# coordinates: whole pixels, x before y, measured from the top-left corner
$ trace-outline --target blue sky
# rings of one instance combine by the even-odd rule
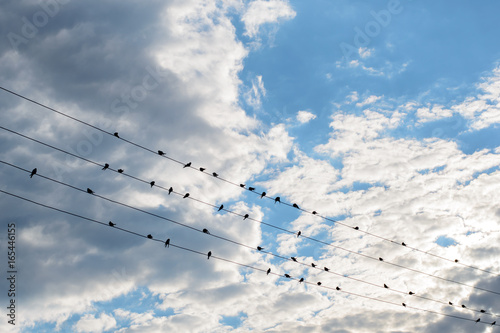
[[[0,90],[0,126],[112,168],[146,181],[142,183],[0,129],[0,160],[31,171],[35,166],[39,172],[31,180],[26,172],[1,163],[2,182],[1,190],[106,223],[111,219],[119,227],[162,240],[171,238],[172,247],[57,212],[1,193],[2,227],[0,246],[6,248],[8,223],[16,223],[18,277],[17,326],[0,321],[1,332],[389,332],[490,332],[500,304],[496,294],[433,278],[428,274],[500,293],[499,276],[461,266],[362,233],[367,232],[448,259],[500,273],[499,244],[500,205],[494,199],[500,185],[500,84],[499,3],[492,1],[410,1],[180,0],[135,2],[49,0],[45,1],[7,1],[0,15],[0,86],[155,151],[161,149],[170,157],[194,167],[189,169]],[[262,246],[266,251],[284,258],[294,257],[306,266],[221,240],[38,177],[45,176],[189,226],[248,246]],[[284,202],[279,204],[195,170],[201,167],[237,184],[243,183]],[[278,273],[267,275],[214,257]],[[324,219],[285,205],[295,203],[308,212],[317,211]],[[347,294],[316,286],[317,281],[328,287],[339,287]],[[311,262],[330,269],[330,273],[309,267]],[[301,233],[320,242],[290,234],[281,229]],[[244,220],[231,212],[250,215],[255,221]],[[159,187],[173,187],[176,193],[169,195]],[[228,209],[220,212],[203,202]],[[283,278],[285,273],[306,283]],[[176,245],[203,253],[181,251]],[[406,295],[410,290],[427,299]],[[257,222],[261,221],[283,229],[271,228]],[[2,291],[2,305],[10,301]],[[209,251],[215,256],[209,260],[203,255]],[[404,268],[384,264],[379,258]]]

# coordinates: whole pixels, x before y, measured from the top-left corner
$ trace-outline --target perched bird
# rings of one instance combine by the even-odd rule
[[[168,191],[168,195],[170,195],[173,191],[173,187],[170,187]]]
[[[341,289],[341,288],[337,286],[336,289],[338,291],[342,290]]]
[[[466,308],[466,307],[463,303],[461,306],[462,308]]]
[[[294,208],[300,209],[298,205],[295,203],[293,205]]]
[[[261,251],[265,248],[260,247],[262,246],[257,246],[257,250],[260,251]]]
[[[262,199],[265,195],[266,197],[266,192],[265,191],[263,192],[262,193],[260,197]]]
[[[206,169],[202,167],[201,167],[198,169],[202,172],[204,172]]]
[[[34,168],[31,173],[30,176],[31,179],[37,172],[37,168]]]
[[[405,307],[406,307],[406,304],[404,303],[401,304]]]
[[[313,211],[312,214],[315,215],[318,213],[315,211]]]
[[[312,264],[311,262],[311,265],[314,269],[317,265],[313,263]]]
[[[266,275],[269,275],[271,271],[271,269],[270,267],[267,271]]]
[[[165,155],[165,153],[163,151],[159,150],[158,149],[158,154],[161,156]]]
[[[328,272],[329,270],[329,268],[325,267],[324,266],[324,270]]]
[[[118,132],[114,132],[114,134],[113,135],[118,138],[119,138],[119,136]]]
[[[410,290],[409,295],[414,295],[415,293],[411,291]]]
[[[218,174],[215,172],[214,172],[211,174],[215,177],[218,177]]]
[[[101,169],[104,170],[105,170],[109,168],[109,164],[107,163],[105,163],[103,168]]]
[[[379,257],[379,261],[384,261],[383,258]]]
[[[207,230],[209,229],[204,228],[202,231],[203,231],[203,233],[209,234],[211,233]]]
[[[256,189],[254,187],[250,187],[248,188],[250,191],[254,191]]]
[[[245,188],[245,186],[247,185],[243,184],[238,185],[243,188]]]
[[[87,193],[92,194],[96,193],[95,192],[89,188],[87,188]]]
[[[151,189],[155,184],[155,181],[151,181],[149,184],[151,185]]]
[[[454,304],[450,301],[449,300],[449,305],[453,306],[452,305]]]
[[[321,282],[317,282],[317,285],[320,286],[321,286],[322,283]]]
[[[291,259],[295,262],[297,262],[297,259],[295,257],[291,257]]]
[[[491,326],[494,326],[496,323],[496,321],[495,321],[491,323]]]
[[[221,205],[218,209],[218,211],[221,211],[223,208],[224,207],[222,203]]]
[[[247,219],[249,216],[249,214],[245,214],[244,217],[243,221],[244,220]]]
[[[275,203],[279,202],[280,203],[281,203],[280,198],[281,197],[276,197],[275,199]]]
[[[299,281],[299,283],[303,282],[304,280],[304,278],[301,278]]]
[[[116,224],[111,221],[109,221],[108,225],[112,227],[116,225]]]
[[[118,173],[122,173],[125,171],[122,169],[118,169],[117,171]]]
[[[183,166],[183,168],[190,167],[191,166],[191,162],[189,162]]]
[[[404,241],[403,243],[402,241],[402,246],[407,246]]]
[[[390,289],[389,288],[386,284],[385,285],[384,283],[384,288]]]
[[[458,263],[460,261],[457,259],[455,259],[455,263]]]
[[[301,231],[298,231],[297,236],[298,238],[301,234]]]
[[[284,275],[286,278],[290,278],[292,277],[288,274],[284,274]]]
[[[357,226],[353,228],[356,230],[359,230],[359,227]]]
[[[189,197],[189,195],[191,194],[187,193],[183,196],[184,199],[188,197]]]
[[[165,242],[165,247],[169,247],[170,243],[170,239],[167,239]]]
[[[152,239],[153,238],[151,234],[148,234],[147,237],[148,239]]]
[[[480,321],[480,318],[479,318],[474,322],[477,323]]]
[[[209,259],[211,257],[212,253],[210,250],[207,254],[207,259]]]
[[[482,313],[486,313],[486,311],[482,309],[479,311]]]

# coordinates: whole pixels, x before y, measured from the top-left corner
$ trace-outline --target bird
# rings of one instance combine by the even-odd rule
[[[466,308],[466,307],[463,303],[462,306],[461,304],[462,308]]]
[[[292,277],[288,274],[284,274],[284,275],[286,278],[290,278]]]
[[[118,132],[114,132],[114,134],[113,135],[118,138],[120,138]]]
[[[214,172],[211,174],[215,177],[218,177],[218,174],[215,172]]]
[[[359,230],[359,227],[357,226],[353,228],[356,230]]]
[[[209,259],[211,257],[212,253],[210,250],[207,254],[207,259]]]
[[[265,248],[260,247],[262,246],[257,246],[257,250],[260,251],[261,251]]]
[[[312,214],[315,215],[318,213],[315,211],[313,211]]]
[[[246,185],[244,184],[240,184],[238,185],[242,188],[245,188]]]
[[[147,237],[148,239],[152,239],[153,238],[151,234],[148,234]]]
[[[35,168],[31,171],[30,178],[32,178],[37,172],[37,168]]]
[[[265,195],[266,197],[266,192],[265,191],[263,192],[262,193],[260,197],[262,199]]]
[[[109,168],[109,164],[107,163],[105,163],[103,168],[101,169],[104,170],[105,170]]]
[[[250,187],[248,188],[250,191],[254,191],[256,189],[254,187]]]
[[[341,289],[341,288],[337,286],[336,289],[338,291],[342,290]]]
[[[317,282],[317,285],[320,286],[321,286],[322,283],[321,282]]]
[[[409,295],[414,295],[415,293],[411,291],[410,290]]]
[[[269,275],[271,271],[271,269],[270,267],[267,271],[266,275]]]
[[[491,323],[491,326],[494,326],[496,323],[496,321],[495,321]]]
[[[329,270],[329,268],[325,267],[324,266],[324,270],[328,272]]]
[[[390,289],[389,288],[386,284],[385,285],[384,283],[384,288]]]
[[[207,230],[209,229],[204,228],[202,231],[203,231],[203,233],[209,234],[211,233]]]
[[[304,280],[304,278],[301,278],[299,281],[299,283],[303,282]]]
[[[293,205],[294,208],[300,209],[298,205],[295,203]]]
[[[109,221],[108,225],[112,227],[114,227],[116,224],[111,221]]]
[[[275,203],[279,202],[280,203],[281,203],[280,198],[281,197],[276,197],[275,199]]]
[[[249,216],[249,214],[245,214],[244,217],[243,221],[244,220],[247,219]]]
[[[122,173],[125,171],[122,169],[118,169],[117,171],[118,173]]]
[[[384,261],[383,258],[379,257],[379,261]]]
[[[165,155],[165,153],[163,151],[159,150],[158,149],[158,154],[161,156]]]
[[[311,262],[311,265],[314,269],[317,265],[313,263],[312,264]]]
[[[151,185],[151,189],[155,184],[155,181],[151,181],[149,184]]]
[[[486,313],[486,311],[482,309],[479,311],[482,313]]]
[[[298,231],[297,236],[298,238],[301,234],[301,231]]]
[[[204,172],[206,169],[202,167],[201,167],[198,169],[202,172]]]
[[[297,259],[295,257],[291,257],[291,259],[295,262],[297,262]]]
[[[183,199],[188,198],[186,197],[190,197],[188,196],[191,194],[187,193],[183,196]]]
[[[191,166],[191,162],[189,162],[183,166],[183,168],[190,167]]]
[[[173,187],[170,187],[168,191],[168,195],[170,195],[173,191]]]
[[[96,193],[95,192],[89,188],[87,188],[87,193],[92,194]]]
[[[455,263],[458,263],[460,261],[457,259],[455,259]]]
[[[406,304],[404,303],[401,304],[405,307],[406,307]]]
[[[449,301],[449,305],[451,305],[452,307],[453,303]]]
[[[477,323],[480,321],[480,318],[479,318],[474,322]]]
[[[218,209],[218,211],[221,211],[223,208],[224,207],[222,203],[221,205]]]
[[[170,239],[167,239],[165,242],[165,247],[169,247],[170,243]]]

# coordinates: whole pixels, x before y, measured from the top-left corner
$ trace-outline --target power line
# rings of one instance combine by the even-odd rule
[[[196,170],[219,180],[244,189],[258,195],[263,195],[254,190],[223,178],[216,174],[203,171],[169,156],[164,153],[161,154],[158,152],[129,140],[122,138],[117,132],[113,133],[109,132],[89,123],[76,118],[34,100],[3,87],[0,85],[0,89],[6,92],[28,101],[63,116],[78,122],[101,132],[117,138],[123,141],[149,152],[189,168]],[[279,201],[284,205],[295,208],[301,211],[323,219],[365,234],[388,242],[395,245],[403,246],[420,253],[434,257],[452,263],[497,276],[499,276],[498,273],[463,263],[457,259],[449,259],[411,246],[403,242],[398,242],[376,234],[360,229],[356,226],[354,227],[347,224],[327,217],[317,213],[314,211],[309,211],[299,207],[295,204],[292,204]],[[267,199],[276,200],[276,198],[265,196]]]
[[[90,193],[95,196],[104,200],[141,212],[157,218],[159,218],[167,221],[190,229],[199,232],[206,232],[196,228],[160,215],[143,210],[94,193],[92,190]],[[58,184],[66,186],[78,191],[86,193],[89,193],[89,189],[84,190],[74,186],[51,178],[38,173],[36,175],[42,178],[49,180]],[[254,250],[256,248],[233,240],[228,238],[208,233],[212,237],[243,247]],[[359,279],[358,279],[328,270],[332,274],[344,277],[355,281],[360,282],[381,288],[387,289],[387,287]],[[500,295],[500,293],[486,289],[469,285],[456,281],[444,279],[445,278],[435,277],[437,278],[472,288]],[[296,262],[302,265],[310,267],[309,265],[290,258],[284,257],[264,250],[263,252],[284,260]],[[446,305],[446,302],[410,293],[409,295],[419,298],[440,303]],[[28,173],[31,171],[1,160],[0,163],[4,164],[25,172]],[[392,291],[402,294],[408,294],[404,291],[401,291],[391,288]],[[472,309],[469,311],[485,313],[484,311]],[[409,269],[426,275],[429,275],[427,273]],[[493,313],[489,315],[496,316]],[[452,306],[458,307],[456,304]],[[318,269],[323,271],[320,267]]]
[[[164,244],[167,241],[155,238],[150,234],[146,236],[142,234],[124,228],[118,227],[115,225],[111,226],[107,223],[78,214],[74,213],[48,205],[2,190],[0,192],[5,194],[33,204],[78,218],[125,232],[130,234]],[[405,303],[401,304],[377,298],[359,294],[335,287],[332,287],[317,283],[306,281],[301,281],[305,284],[338,292],[383,303],[415,310],[466,321],[474,322],[478,322],[477,320],[444,313],[412,306]],[[282,275],[274,272],[269,272],[265,269],[260,268],[211,254],[210,258],[226,262],[246,268],[265,273],[274,275],[279,277],[283,277]],[[207,254],[203,252],[175,244],[176,243],[170,242],[168,246],[196,254],[206,256]],[[500,326],[495,323],[490,323],[482,321],[479,321],[480,323],[491,326]],[[299,279],[291,277],[287,278],[291,280],[300,281]]]

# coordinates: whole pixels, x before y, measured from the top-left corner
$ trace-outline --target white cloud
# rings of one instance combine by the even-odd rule
[[[298,111],[296,118],[301,124],[307,123],[308,122],[316,118],[316,115],[308,111]]]
[[[422,123],[436,120],[448,117],[451,117],[454,113],[450,110],[443,107],[445,106],[439,105],[434,105],[431,107],[422,107],[417,109],[417,116],[419,119],[419,123]]]
[[[250,2],[246,11],[243,15],[241,19],[245,26],[246,32],[244,33],[250,37],[255,37],[258,35],[260,26],[266,23],[275,23],[282,19],[288,20],[294,18],[296,14],[287,1],[283,0],[257,0]]]
[[[372,104],[381,99],[384,96],[380,96],[372,95],[368,97],[364,100],[364,101],[356,103],[357,108],[358,107],[362,107],[369,104]]]
[[[256,77],[252,82],[252,86],[244,95],[246,103],[256,109],[260,108],[262,103],[261,98],[266,96],[266,90],[264,86],[264,83],[262,79],[262,76],[256,76]]]
[[[113,317],[108,315],[102,312],[98,318],[93,315],[89,314],[85,315],[81,318],[78,321],[73,327],[76,332],[89,333],[98,333],[102,332],[107,331],[116,327],[116,321]]]
[[[370,49],[365,47],[360,47],[358,50],[358,52],[361,58],[367,58],[371,56],[374,49]]]

